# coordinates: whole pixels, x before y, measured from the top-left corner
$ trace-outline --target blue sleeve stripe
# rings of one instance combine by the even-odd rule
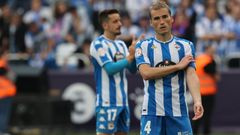
[[[191,51],[192,55],[194,58],[195,60],[195,48],[192,42],[190,42]],[[188,65],[194,68],[196,71],[196,67],[195,62],[196,61],[192,62]]]

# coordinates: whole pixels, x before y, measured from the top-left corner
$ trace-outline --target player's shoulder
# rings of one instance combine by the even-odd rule
[[[126,46],[125,42],[123,40],[117,39],[114,41],[118,44]]]
[[[178,42],[182,44],[183,45],[190,46],[194,45],[192,44],[194,43],[186,39],[178,37],[175,36],[174,38],[176,43],[177,42]]]
[[[91,47],[95,47],[101,45],[104,39],[102,36],[100,36],[96,38],[91,42]]]
[[[91,42],[94,44],[99,44],[105,39],[101,36],[98,37]]]
[[[150,43],[153,42],[154,38],[148,38],[146,39],[145,39],[138,41],[137,46],[145,47],[146,46]]]

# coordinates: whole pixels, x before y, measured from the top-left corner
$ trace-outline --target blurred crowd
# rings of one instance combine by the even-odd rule
[[[122,34],[118,37],[126,42],[128,46],[131,42],[131,35],[139,36],[144,32],[146,38],[153,36],[154,32],[150,24],[148,14],[148,10],[151,0],[0,0],[0,45],[1,49],[7,52],[9,61],[25,61],[29,66],[50,69],[81,69],[85,68],[90,69],[91,65],[89,61],[89,47],[93,39],[103,33],[98,23],[97,15],[101,10],[109,8],[116,8],[122,13]],[[172,14],[175,20],[173,26],[173,34],[191,41],[195,44],[197,54],[200,54],[206,46],[214,46],[216,55],[223,64],[225,59],[233,55],[240,57],[240,0],[165,0],[171,6]]]

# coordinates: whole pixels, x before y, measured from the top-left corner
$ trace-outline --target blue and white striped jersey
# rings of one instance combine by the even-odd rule
[[[127,81],[125,71],[126,73],[126,69],[125,69],[120,72],[113,75],[108,75],[107,73],[103,67],[106,63],[116,61],[126,57],[129,53],[126,45],[123,41],[119,40],[111,40],[107,39],[103,36],[99,36],[98,38],[91,43],[90,49],[90,53],[92,57],[92,62],[94,66],[94,73],[96,84],[97,101],[96,104],[98,106],[128,106],[127,91]]]
[[[169,116],[188,116],[188,110],[186,102],[186,80],[184,71],[179,71],[168,75],[160,79],[150,80],[144,80],[144,99],[142,109],[142,115],[146,115]],[[141,41],[136,46],[135,56],[137,65],[138,68],[142,64],[148,64],[152,67],[166,66],[175,64],[180,62],[181,59],[186,55],[195,55],[194,52],[195,52],[193,44],[189,41],[175,37],[172,38],[172,39],[166,42],[161,42],[155,38],[151,38]],[[194,68],[196,63],[192,62],[188,65]]]

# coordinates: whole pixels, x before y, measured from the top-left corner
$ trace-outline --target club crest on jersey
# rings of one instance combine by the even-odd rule
[[[178,44],[174,43],[174,47],[178,50],[180,50],[180,46]]]
[[[114,55],[114,60],[115,62],[124,58],[125,57],[123,53],[119,52],[116,52],[115,57]]]
[[[136,58],[137,57],[138,57],[142,55],[142,49],[141,48],[137,48],[135,51]]]
[[[114,129],[114,124],[115,123],[111,122],[109,123],[108,124],[108,129],[110,130]]]
[[[158,67],[163,67],[172,65],[176,65],[177,64],[173,62],[168,60],[163,60],[165,61],[160,62],[155,66]]]
[[[106,53],[104,49],[103,48],[99,48],[97,51],[98,55],[101,56],[105,56]]]

